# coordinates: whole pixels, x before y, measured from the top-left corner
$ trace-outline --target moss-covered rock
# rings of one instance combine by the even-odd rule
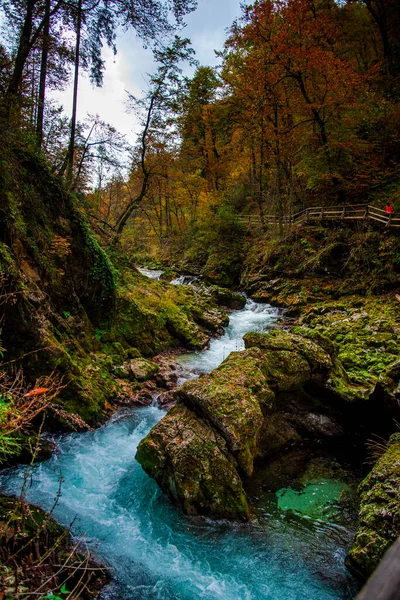
[[[328,379],[333,362],[328,353],[314,342],[282,331],[268,334],[247,334],[245,343],[251,347],[242,352],[233,352],[218,368],[196,380],[188,382],[172,395],[179,403],[149,434],[139,448],[138,459],[149,474],[189,513],[198,502],[200,479],[206,477],[210,480],[220,481],[220,461],[210,461],[208,441],[210,434],[200,436],[192,432],[205,427],[217,437],[219,448],[223,442],[224,454],[230,463],[236,465],[235,476],[248,477],[252,475],[256,459],[269,457],[304,438],[318,439],[343,436],[343,430],[327,412],[319,401],[303,391],[303,386],[313,381],[322,383]],[[195,456],[197,461],[203,465],[201,473],[197,467],[193,469],[192,478],[182,494],[173,491],[182,485],[181,474],[187,467],[171,468],[171,461],[175,461],[176,450],[183,443],[186,458]],[[202,509],[212,516],[220,517],[220,511],[213,508],[213,489],[202,485]],[[168,396],[169,403],[174,399]],[[181,427],[182,418],[185,426]]]
[[[96,422],[112,392],[112,379],[106,365],[96,365],[97,369],[89,369],[90,353],[97,351],[96,331],[103,315],[113,310],[118,276],[106,254],[95,239],[79,206],[81,199],[65,190],[62,180],[52,174],[42,155],[15,131],[10,139],[8,129],[0,134],[9,141],[0,146],[0,280],[1,293],[7,292],[7,301],[2,303],[1,326],[2,347],[5,351],[6,361],[23,369],[25,379],[33,383],[38,377],[55,372],[62,376],[65,387],[60,394],[59,400],[67,410],[72,410],[92,422]]]
[[[132,376],[135,380],[142,381],[146,381],[150,379],[157,374],[160,368],[158,365],[148,360],[140,358],[136,358],[129,362],[129,369]]]
[[[397,402],[397,389],[400,379],[400,371],[395,367],[400,355],[400,316],[396,297],[388,296],[384,297],[370,298],[351,297],[332,302],[327,301],[309,306],[303,312],[292,332],[313,340],[324,346],[335,359],[329,388],[342,398],[351,402],[364,402],[376,398],[377,391],[381,390],[381,397],[391,395],[393,411],[392,417],[397,418],[395,407]]]
[[[193,306],[192,313],[195,318],[197,323],[203,327],[208,331],[215,333],[220,333],[224,330],[222,328],[229,324],[229,319],[228,315],[221,315],[221,311],[217,308],[202,309],[200,305],[197,310]]]
[[[347,566],[364,579],[368,578],[378,565],[384,554],[389,547],[400,535],[400,434],[396,433],[389,439],[387,450],[377,462],[371,472],[358,488],[361,496],[360,527],[357,533],[352,547],[347,557]]]
[[[220,286],[233,286],[239,282],[240,274],[243,258],[241,251],[240,233],[238,230],[232,238],[222,238],[212,247],[208,249],[208,256],[205,264],[202,270],[202,274],[205,279],[211,283]]]
[[[0,292],[7,301],[1,304],[1,346],[5,353],[7,363],[23,368],[26,380],[32,383],[39,377],[54,371],[62,376],[64,386],[57,401],[59,409],[78,414],[93,426],[100,423],[108,412],[107,405],[122,391],[114,376],[123,376],[124,361],[144,356],[153,356],[169,347],[182,345],[192,349],[202,349],[208,342],[211,334],[227,323],[226,314],[217,307],[212,297],[184,288],[150,280],[134,272],[118,273],[92,233],[81,207],[83,199],[65,189],[63,181],[54,175],[35,146],[30,147],[26,140],[18,139],[18,133],[0,130],[8,141],[0,147]]]
[[[302,436],[295,424],[292,423],[287,414],[280,411],[271,412],[263,421],[259,433],[257,447],[257,454],[264,459],[271,457],[280,452],[284,452],[289,447],[302,442]]]
[[[273,228],[266,232],[262,230],[252,232],[248,239],[244,254],[244,261],[241,277],[241,285],[254,297],[293,309],[299,312],[309,305],[330,299],[334,300],[351,295],[369,296],[394,289],[400,285],[400,271],[397,259],[400,247],[399,237],[396,232],[382,232],[366,225],[362,230],[355,230],[351,225],[331,226],[325,225],[303,225],[294,226],[280,234]]]
[[[139,445],[136,457],[146,472],[155,479],[160,486],[186,513],[191,515],[204,514],[220,518],[247,519],[249,512],[245,495],[240,478],[236,470],[234,461],[227,450],[225,440],[191,411],[183,405],[173,407],[163,420],[159,422]]]
[[[239,466],[246,475],[251,475],[253,468],[253,463],[257,450],[257,444],[258,434],[263,422],[262,404],[269,407],[274,398],[274,394],[268,386],[260,367],[260,352],[255,349],[240,353],[231,353],[228,359],[224,361],[220,367],[211,373],[191,382],[186,383],[177,393],[179,400],[205,418],[215,430],[221,433],[228,445],[229,450],[237,460]]]
[[[262,350],[263,358],[262,369],[271,387],[281,391],[289,391],[302,386],[309,380],[326,379],[333,365],[332,357],[320,346],[316,343],[303,337],[281,330],[276,330],[267,334],[251,333],[245,334],[244,339],[246,348],[258,347]]]
[[[212,296],[218,305],[226,307],[230,309],[240,310],[245,307],[246,301],[246,297],[242,294],[233,291],[227,288],[223,288],[218,286],[213,285],[208,288],[208,291]]]
[[[139,349],[144,356],[153,356],[169,347],[180,345],[193,350],[203,349],[207,345],[211,334],[219,330],[228,323],[228,316],[216,306],[214,300],[208,294],[204,294],[187,286],[174,286],[167,283],[149,279],[137,273],[125,273],[122,285],[118,289],[116,299],[116,310],[112,313],[110,322],[105,324],[101,342],[113,343],[123,340],[128,347],[132,346]]]

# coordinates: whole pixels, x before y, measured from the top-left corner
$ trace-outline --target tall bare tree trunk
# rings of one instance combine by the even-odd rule
[[[43,30],[43,39],[41,60],[40,76],[36,127],[36,135],[39,147],[41,147],[43,139],[44,107],[45,103],[46,82],[47,74],[48,55],[49,47],[50,17],[50,4],[51,0],[45,0],[45,10]]]
[[[18,94],[26,61],[32,48],[31,39],[33,24],[33,13],[35,4],[35,0],[27,0],[25,17],[23,26],[22,28],[13,72],[10,79],[6,93],[5,104],[6,115],[9,117],[13,105],[16,101]]]
[[[70,131],[70,138],[66,161],[66,177],[68,185],[72,185],[75,147],[77,112],[78,89],[80,54],[81,33],[82,17],[82,0],[78,0],[77,24],[76,33],[75,59],[74,68],[73,104]]]
[[[151,173],[148,169],[146,164],[147,144],[147,136],[151,123],[156,96],[159,92],[159,86],[155,93],[152,95],[147,113],[146,123],[141,138],[141,159],[140,161],[143,178],[141,188],[138,194],[133,198],[131,200],[117,221],[115,228],[115,235],[112,243],[116,243],[125,226],[133,212],[140,204],[146,195],[151,177]]]

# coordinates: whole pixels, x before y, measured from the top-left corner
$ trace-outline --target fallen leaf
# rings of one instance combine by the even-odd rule
[[[50,391],[50,389],[48,388],[35,388],[25,394],[24,397],[24,398],[28,398],[37,396],[42,395]]]

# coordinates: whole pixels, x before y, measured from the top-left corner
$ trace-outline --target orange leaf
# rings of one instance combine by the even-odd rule
[[[36,396],[42,395],[50,391],[50,389],[48,388],[35,388],[33,389],[24,395],[24,398],[28,398]]]

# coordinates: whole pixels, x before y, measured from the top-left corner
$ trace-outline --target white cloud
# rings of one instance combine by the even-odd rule
[[[127,114],[127,101],[128,97],[127,90],[131,93],[140,94],[141,90],[135,83],[135,79],[132,80],[128,61],[129,57],[124,53],[119,53],[114,57],[111,51],[107,48],[104,52],[106,67],[103,86],[99,88],[94,87],[90,82],[87,74],[82,74],[79,80],[78,95],[78,119],[83,120],[87,114],[99,114],[102,119],[111,124],[119,131],[125,134],[130,142],[134,142],[138,129],[138,124],[133,114]],[[53,93],[53,97],[63,104],[66,113],[71,115],[72,107],[72,85],[66,91]]]

